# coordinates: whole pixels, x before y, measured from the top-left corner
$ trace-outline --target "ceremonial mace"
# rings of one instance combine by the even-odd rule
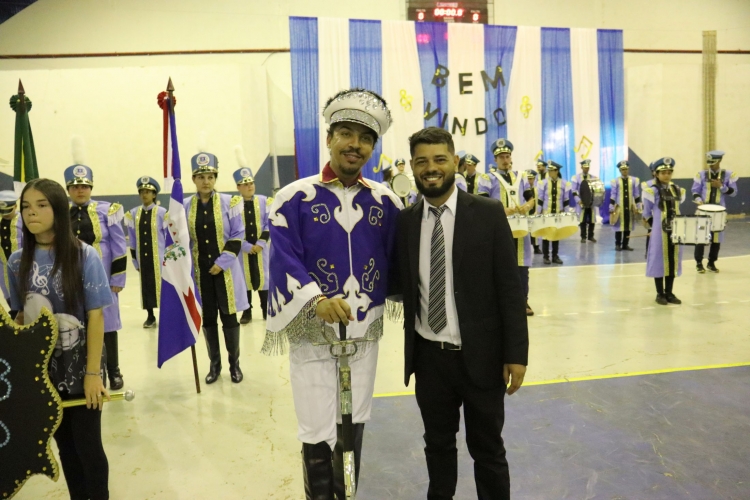
[[[339,366],[340,405],[342,420],[343,448],[343,462],[346,499],[354,499],[356,495],[356,476],[354,450],[354,433],[352,417],[351,369],[348,362],[349,357],[355,354],[358,346],[352,341],[347,341],[347,328],[344,322],[339,322],[339,351],[335,353],[337,344],[331,345],[331,354],[338,358]]]
[[[123,392],[114,393],[109,396],[110,399],[103,398],[103,402],[121,401],[124,400],[130,402],[135,398],[135,394],[134,390],[127,390]],[[64,408],[79,406],[85,406],[87,403],[85,398],[83,399],[76,399],[63,401],[61,405]]]

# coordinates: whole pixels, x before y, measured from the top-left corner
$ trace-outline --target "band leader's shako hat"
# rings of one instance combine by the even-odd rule
[[[536,165],[539,166],[545,166],[545,168],[547,164],[542,154],[536,160]]]
[[[493,155],[497,156],[502,153],[512,153],[514,148],[512,143],[506,139],[500,138],[493,143]]]
[[[0,191],[0,215],[6,215],[15,211],[16,210],[16,206],[19,196],[15,191],[9,190]]]
[[[722,159],[725,154],[725,152],[720,150],[712,150],[714,151],[710,151],[706,154],[707,162],[710,165],[717,163],[722,160]]]
[[[192,174],[193,176],[205,173],[218,173],[218,160],[216,156],[212,154],[204,152],[200,152],[191,158],[191,162]]]
[[[143,176],[137,181],[136,185],[138,191],[145,190],[143,189],[154,191],[157,195],[160,191],[160,186],[158,182],[154,179],[148,176]]]
[[[669,170],[673,170],[676,162],[673,158],[669,157],[665,157],[658,160],[651,164],[651,170],[654,172],[664,171]]]
[[[70,166],[64,171],[64,176],[67,188],[74,185],[85,185],[93,187],[93,171],[87,166],[79,164]]]
[[[361,88],[354,88],[337,94],[326,103],[323,114],[326,124],[331,125],[342,122],[351,122],[360,124],[371,129],[380,137],[386,133],[392,123],[391,114],[385,102],[377,93]]]
[[[547,163],[547,169],[550,170],[558,171],[562,169],[563,167],[562,165],[554,161],[550,160]]]
[[[459,162],[459,166],[466,164],[468,164],[475,165],[481,162],[478,158],[471,154],[466,154],[460,158]]]
[[[537,173],[535,170],[529,169],[531,170],[527,170],[526,173],[527,178],[533,178],[537,177]]]
[[[234,180],[237,185],[250,183],[254,183],[254,178],[250,169],[246,167],[244,167],[237,170],[233,173]]]
[[[401,158],[399,158],[395,160],[394,165],[398,167],[400,165],[405,165],[406,163],[405,159]]]
[[[591,161],[591,159],[584,159],[580,161],[580,165],[583,167],[590,167]]]
[[[629,163],[627,160],[623,160],[619,162],[618,161],[617,168],[621,170],[625,169],[629,169]]]

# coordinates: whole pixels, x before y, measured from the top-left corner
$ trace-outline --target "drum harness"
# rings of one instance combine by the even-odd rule
[[[659,203],[661,212],[666,214],[662,222],[662,228],[666,233],[671,234],[672,230],[672,222],[675,216],[676,216],[675,203],[678,198],[673,191],[671,184],[665,187],[660,183],[656,183],[655,185],[658,189],[660,198]]]

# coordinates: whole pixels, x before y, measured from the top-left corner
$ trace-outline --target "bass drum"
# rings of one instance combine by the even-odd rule
[[[589,180],[583,181],[580,187],[580,194],[581,204],[584,208],[599,207],[603,204],[605,196],[605,187],[602,181],[598,179]]]
[[[390,185],[392,190],[399,198],[403,198],[408,197],[411,191],[411,182],[409,178],[406,174],[400,173],[393,177],[390,181]]]

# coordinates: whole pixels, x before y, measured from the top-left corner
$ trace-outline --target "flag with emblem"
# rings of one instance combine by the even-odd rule
[[[161,92],[158,97],[158,103],[163,112],[164,125],[163,129],[164,163],[165,184],[169,185],[171,180],[171,192],[168,211],[168,228],[162,273],[158,352],[158,367],[162,366],[164,362],[195,344],[201,327],[202,309],[198,300],[192,275],[192,257],[189,250],[189,236],[187,220],[183,204],[183,193],[174,109],[176,102],[172,93],[173,87],[170,78],[167,92]]]
[[[25,92],[21,81],[19,80],[18,94],[11,97],[10,104],[12,110],[16,112],[15,131],[14,170],[14,185],[18,192],[29,181],[39,177],[37,161],[32,133],[28,114],[32,106],[31,101],[25,96]]]

